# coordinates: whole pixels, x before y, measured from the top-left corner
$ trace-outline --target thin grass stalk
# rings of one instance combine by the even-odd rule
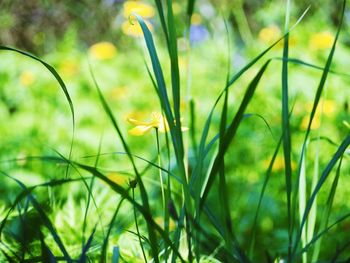
[[[135,223],[136,231],[138,238],[140,246],[144,260],[144,262],[147,262],[147,258],[145,252],[141,238],[141,235],[139,230],[138,221],[137,217],[136,210],[135,206],[133,206],[133,211],[134,219]],[[134,191],[136,184],[135,186],[131,186],[132,192],[132,198],[134,202],[135,200],[135,191]]]
[[[286,196],[287,202],[287,214],[288,222],[287,220],[288,230],[288,257],[287,262],[291,262],[292,239],[293,227],[293,218],[291,208],[292,179],[291,158],[291,136],[289,120],[289,110],[288,87],[288,62],[285,60],[288,59],[289,53],[289,34],[290,33],[286,33],[283,43],[283,51],[282,74],[282,128],[284,136],[283,137],[283,149],[285,169]],[[286,5],[285,30],[285,32],[288,32],[291,8],[291,0],[287,0]]]
[[[95,78],[91,67],[89,63],[90,69],[90,73],[97,91],[98,95],[103,107],[119,137],[126,153],[131,164],[136,177],[137,183],[139,185],[142,202],[143,206],[149,214],[152,220],[152,216],[150,212],[150,208],[148,199],[148,195],[144,185],[140,174],[137,168],[129,147],[126,142],[123,136],[115,118],[101,91]],[[148,234],[151,246],[152,253],[155,263],[159,263],[158,256],[158,243],[156,234],[154,228],[154,226],[150,224],[150,220],[146,220],[147,224]]]
[[[299,179],[299,214],[300,224],[302,221],[302,217],[305,210],[306,204],[307,195],[306,178],[306,158],[304,155],[301,166],[301,171]],[[306,229],[304,229],[301,238],[302,246],[305,246],[308,242]],[[302,262],[305,263],[307,262],[307,253],[304,253],[302,257]]]
[[[325,85],[333,58],[336,46],[341,29],[342,24],[345,12],[346,0],[344,0],[342,8],[340,21],[335,38],[324,69],[317,89],[309,121],[301,151],[300,158],[297,175],[298,180],[300,176],[301,166],[301,161],[305,153],[306,144],[311,130],[311,126],[316,113],[317,108]],[[292,254],[294,255],[301,238],[302,232],[311,208],[307,206],[312,205],[313,201],[314,203],[315,196],[319,190],[315,188],[309,200],[304,213],[302,222],[295,241]],[[317,186],[322,186],[323,182],[322,183],[321,178],[318,182]],[[329,172],[327,173],[324,172],[323,177],[325,177],[324,180],[325,180]],[[347,137],[343,142],[343,144],[346,143]]]
[[[331,210],[334,200],[339,180],[341,167],[343,159],[343,157],[341,157],[339,163],[336,173],[335,177],[332,184],[331,190],[328,197],[326,206],[324,210],[321,218],[321,222],[319,228],[319,232],[321,232],[327,229],[328,221],[331,214]],[[312,256],[312,262],[316,262],[318,259],[320,251],[321,251],[322,238],[321,236],[315,244],[314,250]]]

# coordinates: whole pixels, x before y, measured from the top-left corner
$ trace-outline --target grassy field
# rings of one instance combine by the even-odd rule
[[[348,262],[350,258],[349,246],[350,212],[349,150],[350,138],[350,75],[346,70],[350,66],[349,13],[346,1],[325,1],[324,5],[315,2],[299,1],[195,1],[153,1],[105,1],[118,11],[110,26],[114,36],[109,39],[106,34],[86,42],[78,32],[84,28],[72,22],[62,36],[45,43],[45,32],[31,37],[39,49],[33,52],[4,41],[0,45],[0,201],[0,262],[308,262]],[[0,21],[11,21],[10,6],[0,13]],[[92,33],[99,21],[93,21],[90,28]],[[109,8],[100,3],[100,12]]]

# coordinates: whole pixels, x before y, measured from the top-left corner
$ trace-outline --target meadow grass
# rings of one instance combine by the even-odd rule
[[[8,172],[1,168],[2,179],[13,181],[21,191],[1,217],[0,234],[0,248],[3,259],[12,262],[135,262],[140,261],[153,262],[318,262],[320,254],[328,256],[327,260],[335,262],[340,258],[348,261],[346,250],[350,243],[346,238],[338,240],[337,250],[321,253],[329,248],[322,246],[329,232],[348,219],[350,213],[343,213],[331,222],[332,208],[341,176],[345,174],[341,167],[349,160],[347,149],[350,143],[349,130],[341,142],[332,142],[335,151],[325,153],[328,162],[321,168],[319,157],[321,149],[317,147],[314,159],[309,150],[311,142],[319,145],[322,139],[320,135],[311,139],[311,129],[330,74],[346,78],[350,76],[332,70],[333,61],[345,11],[345,0],[339,14],[340,20],[335,37],[324,66],[317,66],[299,59],[290,57],[290,37],[307,12],[302,13],[294,26],[290,26],[290,1],[287,2],[284,34],[235,73],[231,74],[230,26],[225,24],[228,43],[226,72],[217,72],[226,77],[225,85],[210,108],[203,125],[198,125],[196,107],[197,97],[185,98],[187,94],[191,94],[190,84],[186,87],[182,86],[179,64],[178,34],[171,0],[163,1],[155,0],[162,31],[158,37],[163,38],[166,48],[166,61],[170,66],[170,72],[165,72],[159,57],[159,49],[155,46],[154,36],[141,16],[135,13],[130,20],[141,25],[145,46],[145,67],[158,98],[161,121],[149,124],[156,141],[156,159],[148,160],[134,152],[123,131],[118,113],[111,108],[95,74],[93,62],[89,62],[89,71],[99,101],[120,145],[117,155],[124,156],[121,168],[127,167],[129,181],[127,186],[113,180],[108,175],[99,165],[103,156],[101,152],[101,143],[92,163],[85,162],[74,158],[74,146],[76,130],[74,103],[64,81],[54,67],[32,54],[10,47],[0,46],[0,50],[17,53],[41,63],[53,76],[62,90],[70,108],[72,120],[72,135],[68,154],[42,155],[25,157],[25,161],[62,166],[61,177],[29,187]],[[248,195],[232,184],[234,175],[227,167],[231,165],[233,156],[231,151],[242,143],[237,139],[242,123],[256,117],[262,121],[267,129],[272,133],[269,123],[264,117],[264,109],[256,113],[249,111],[264,78],[272,64],[281,64],[280,81],[281,101],[280,130],[270,155],[268,165],[260,182],[255,203],[249,205],[249,236],[238,229],[248,222],[235,215],[234,195]],[[45,203],[38,200],[37,189],[54,189],[79,183],[83,189],[87,200],[76,219],[83,222],[78,238],[79,244],[67,246],[68,238],[55,227],[55,217]],[[308,122],[300,144],[292,142],[295,131],[291,125],[296,101],[290,98],[290,65],[316,70],[321,74],[314,97]],[[269,247],[261,247],[263,243],[259,228],[263,220],[261,216],[267,190],[280,191],[275,183],[270,187],[273,168],[280,151],[283,156],[283,195],[276,195],[285,207],[279,209],[286,215],[280,215],[285,236],[283,245],[277,238],[271,241],[281,248],[271,254]],[[103,202],[99,202],[97,181],[107,185],[118,199],[114,200],[107,224],[102,214],[106,212]],[[36,233],[29,233],[16,243],[11,238],[11,217],[14,213],[19,219],[19,226],[28,224],[37,229]],[[128,239],[135,239],[138,247],[130,246],[131,256],[123,247],[116,245],[112,237],[119,234],[115,227],[123,217],[121,229],[131,235]],[[230,104],[233,89],[245,74],[253,72],[247,86],[234,105]],[[195,0],[189,0],[187,4],[186,24],[189,29],[195,5]],[[283,42],[282,57],[267,57],[270,51]],[[149,169],[157,171],[159,182],[150,184],[146,175]],[[311,186],[307,177],[309,162],[315,165]],[[189,131],[185,132],[181,124],[183,116],[190,119]],[[180,111],[183,97],[188,105],[187,112]],[[316,199],[321,192],[327,201],[323,204]],[[293,169],[293,159],[298,159],[297,168]],[[165,134],[159,133],[162,125],[166,127]],[[1,161],[5,163],[20,161],[16,159]],[[37,216],[36,220],[29,220],[33,214]],[[170,228],[171,221],[175,223],[175,229]],[[147,168],[141,169],[140,163],[145,164]],[[93,208],[97,216],[90,214]],[[61,209],[70,210],[63,204]],[[251,163],[249,169],[256,169]],[[160,214],[161,222],[156,221]],[[186,55],[191,56],[189,48]],[[213,123],[215,117],[219,122]]]

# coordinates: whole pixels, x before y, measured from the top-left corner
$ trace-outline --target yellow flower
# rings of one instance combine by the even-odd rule
[[[128,181],[128,177],[122,174],[121,174],[114,172],[110,172],[112,173],[107,174],[107,178],[114,182],[115,183],[119,185],[123,185],[127,183]]]
[[[259,40],[263,42],[264,43],[269,44],[276,40],[281,36],[281,32],[279,28],[275,25],[272,25],[261,29],[259,33]]]
[[[281,156],[277,156],[273,164],[272,171],[277,172],[282,171],[285,167],[284,158]],[[271,159],[270,158],[265,160],[264,159],[263,166],[266,170],[267,169],[270,163]],[[292,170],[295,170],[296,168],[296,163],[293,161],[291,161],[291,166]]]
[[[157,129],[161,132],[165,132],[169,131],[169,126],[166,120],[162,115],[161,113],[157,112],[153,112],[151,115],[151,120],[147,122],[137,120],[132,118],[128,118],[127,121],[131,124],[135,125],[136,127],[132,128],[134,129],[129,130],[129,134],[136,136],[141,136],[148,132],[153,128]],[[181,130],[184,131],[188,130],[188,128],[182,126]]]
[[[202,21],[202,17],[197,13],[193,13],[191,17],[191,24],[194,25],[200,25]]]
[[[319,128],[321,123],[320,120],[320,115],[316,113],[314,117],[310,128],[311,130],[315,130]],[[309,116],[310,115],[306,116],[302,119],[301,126],[302,129],[305,130],[309,127],[308,126],[310,120]]]
[[[139,23],[138,23],[136,19],[133,19],[131,24],[130,21],[124,21],[122,25],[122,32],[127,35],[136,37],[143,36],[143,32],[141,27]],[[145,20],[145,22],[148,28],[151,32],[153,31],[153,27],[151,23]]]
[[[79,65],[76,61],[72,59],[67,59],[69,60],[64,60],[60,66],[60,72],[64,75],[68,77],[70,77],[74,75],[79,72]]]
[[[126,1],[123,6],[124,8],[123,13],[125,18],[129,18],[130,15],[132,15],[132,13],[136,13],[144,18],[152,18],[155,14],[154,8],[151,6],[140,2],[134,1]]]
[[[332,45],[334,41],[334,37],[331,33],[327,31],[322,31],[324,32],[317,33],[312,35],[309,41],[309,45],[310,49],[315,50],[319,50],[326,49],[332,47]]]
[[[24,86],[28,86],[32,85],[35,81],[36,78],[34,74],[30,71],[23,71],[20,76],[19,80],[22,85]]]
[[[100,42],[95,44],[90,47],[89,52],[92,56],[98,59],[103,60],[114,58],[117,53],[117,50],[115,46],[112,43],[108,42]]]
[[[332,100],[327,100],[321,99],[317,108],[315,114],[311,127],[311,131],[319,128],[321,124],[321,115],[324,115],[328,117],[333,117],[336,112],[336,102]],[[305,130],[307,129],[309,121],[309,116],[312,110],[313,104],[314,103],[308,103],[306,107],[307,110],[309,114],[302,119],[301,126],[302,129]]]
[[[154,219],[156,223],[162,227],[164,227],[164,221],[163,217],[155,217],[155,219]],[[174,231],[176,228],[176,224],[170,217],[169,222],[169,229],[170,231]]]

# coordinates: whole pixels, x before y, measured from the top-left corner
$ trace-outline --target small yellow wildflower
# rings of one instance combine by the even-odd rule
[[[275,25],[272,25],[261,29],[259,33],[259,40],[264,43],[269,44],[276,40],[281,36],[281,32],[279,28]]]
[[[328,31],[322,31],[324,32],[317,33],[312,35],[309,41],[309,45],[310,49],[315,50],[319,50],[331,48],[334,41],[334,36]]]
[[[176,224],[173,219],[170,218],[169,221],[169,229],[170,231],[174,231],[176,228]],[[162,227],[164,227],[164,221],[163,217],[155,217],[155,219],[154,219],[156,223]]]
[[[321,99],[317,108],[315,114],[312,124],[310,128],[312,130],[318,129],[320,127],[321,123],[321,116],[322,114],[328,117],[333,117],[336,112],[336,102],[332,100],[325,100]],[[303,118],[301,124],[301,129],[306,130],[308,126],[310,114],[312,110],[313,104],[314,103],[308,103],[306,107],[307,110],[309,114]]]
[[[19,80],[22,85],[24,86],[28,86],[32,85],[35,81],[36,78],[34,74],[30,71],[23,71],[20,76]]]
[[[110,172],[112,173],[107,174],[107,178],[114,182],[115,183],[119,185],[123,185],[127,183],[128,181],[128,176],[126,176],[122,174],[114,172]]]
[[[74,76],[75,74],[79,72],[79,67],[78,63],[75,60],[71,59],[67,59],[69,60],[64,60],[61,64],[59,70],[62,74],[68,77]]]
[[[121,27],[123,33],[130,36],[137,37],[143,36],[143,32],[141,27],[139,23],[135,19],[132,21],[132,25],[129,21],[124,21]],[[153,31],[153,27],[151,23],[145,20],[145,22],[148,28],[151,32]]]
[[[319,102],[319,104],[316,111],[316,115],[323,114],[329,117],[332,117],[336,111],[336,102],[333,100],[327,100],[321,99]],[[313,105],[313,103],[308,103],[307,105],[307,109],[309,113],[311,113]]]
[[[202,21],[202,19],[201,15],[200,15],[197,13],[193,13],[191,17],[191,24],[194,25],[200,25]]]
[[[132,118],[128,118],[127,121],[131,124],[135,125],[136,127],[132,128],[134,129],[129,130],[129,134],[136,136],[141,136],[148,132],[153,128],[158,129],[158,131],[163,132],[163,133],[169,131],[169,126],[166,120],[162,115],[161,113],[157,112],[153,112],[151,115],[151,120],[147,122],[137,120]],[[188,130],[188,128],[182,126],[181,130],[184,131]]]
[[[281,171],[285,168],[285,164],[284,159],[282,156],[277,156],[273,164],[272,171],[276,172]],[[266,170],[270,164],[271,158],[264,160],[263,165],[263,166]],[[293,171],[294,170],[296,169],[296,164],[293,160],[291,163],[291,167]]]
[[[129,18],[130,15],[132,15],[132,13],[136,13],[144,18],[152,18],[155,14],[154,8],[151,6],[140,2],[134,1],[126,1],[123,6],[124,7],[123,14],[125,18]]]
[[[90,47],[89,52],[92,56],[100,60],[112,59],[112,58],[116,56],[117,52],[117,50],[115,46],[112,43],[108,42],[100,42],[95,44]]]
[[[316,113],[314,117],[310,128],[311,130],[315,130],[319,128],[321,124],[320,118],[320,114],[318,114]],[[302,129],[305,130],[308,128],[310,117],[309,119],[310,115],[306,116],[302,119],[301,126]]]

